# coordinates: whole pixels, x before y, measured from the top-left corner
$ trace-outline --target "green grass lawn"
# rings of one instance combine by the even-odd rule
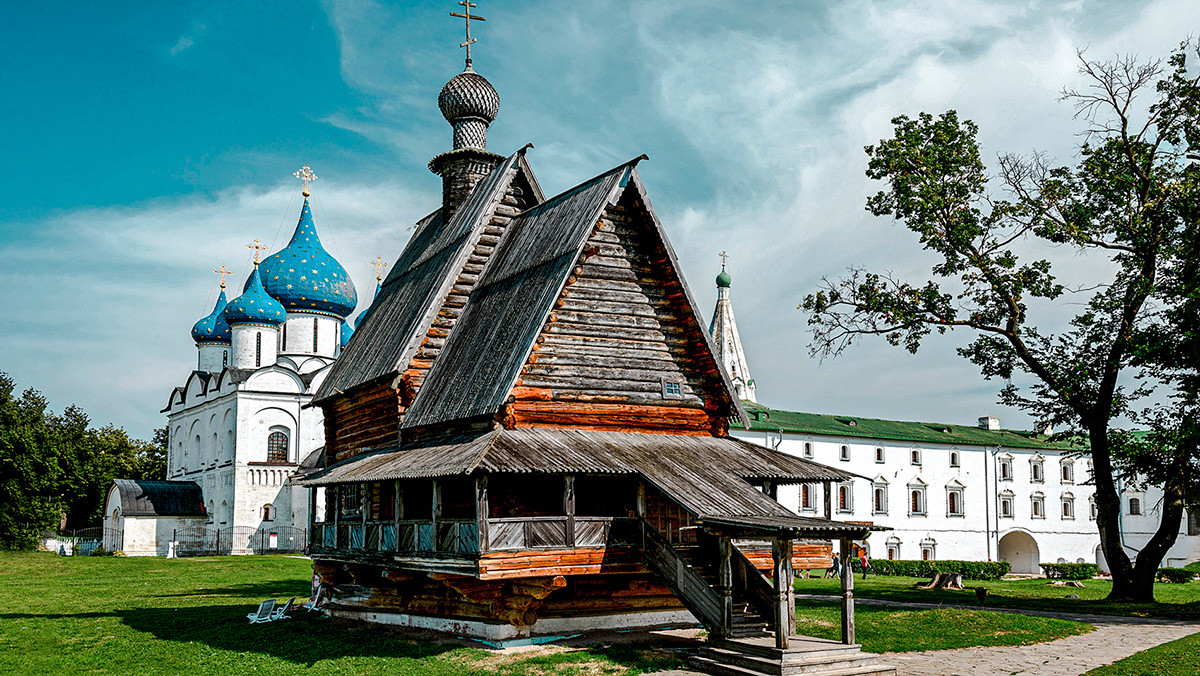
[[[1155,584],[1156,603],[1109,603],[1104,601],[1111,588],[1111,582],[1099,580],[1084,581],[1085,588],[1052,587],[1043,579],[1004,580],[987,582],[965,580],[966,590],[924,590],[915,588],[916,583],[926,583],[928,579],[896,576],[870,576],[865,580],[856,575],[854,592],[856,597],[940,604],[977,605],[975,587],[982,586],[988,589],[987,606],[1067,612],[1126,615],[1178,619],[1200,619],[1200,582],[1181,584]],[[799,593],[820,594],[837,594],[839,581],[834,579],[797,579],[796,588]],[[1080,599],[1066,599],[1067,594],[1077,594]]]
[[[950,649],[985,645],[990,646],[1027,645],[1090,632],[1094,629],[1091,625],[1073,621],[970,609],[935,609],[913,610],[864,605],[858,605],[855,610],[856,624],[856,639],[868,652],[901,652]],[[797,630],[799,634],[831,639],[840,639],[840,606],[836,603],[797,601]]]
[[[1182,674],[1200,674],[1200,634],[1193,635],[1150,649],[1118,661],[1111,665],[1087,672],[1087,676],[1174,676]]]
[[[545,649],[523,654],[500,653],[462,645],[413,640],[393,629],[338,622],[301,611],[290,620],[250,626],[244,617],[264,598],[304,597],[309,591],[310,562],[301,558],[262,556],[173,559],[92,557],[66,558],[34,553],[0,553],[5,585],[0,586],[0,673],[170,673],[363,674],[384,672],[402,674],[632,674],[680,667],[680,655],[644,645],[625,644],[577,649]],[[860,606],[857,618],[858,638],[870,650],[913,650],[1037,642],[1090,630],[1085,624],[978,611],[911,611]],[[827,603],[801,603],[800,632],[835,638],[839,630],[837,607]]]

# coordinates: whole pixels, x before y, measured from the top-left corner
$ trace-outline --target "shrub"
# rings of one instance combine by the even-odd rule
[[[1157,579],[1169,583],[1186,583],[1191,581],[1196,575],[1194,571],[1184,568],[1159,568],[1157,572]]]
[[[126,557],[126,554],[122,551],[124,550],[114,550],[111,555],[114,557]]]
[[[107,553],[102,545],[98,545],[96,548],[91,551],[90,556],[103,556],[107,555]]]
[[[996,580],[1009,572],[1010,564],[1004,561],[992,562],[949,560],[891,560],[881,559],[869,561],[876,574],[930,578],[939,573],[960,573],[964,579],[979,580]],[[856,562],[852,569],[861,572]]]
[[[1040,565],[1046,577],[1051,578],[1069,580],[1084,580],[1091,579],[1097,575],[1099,568],[1097,564],[1091,563],[1058,563],[1054,564],[1044,563]]]

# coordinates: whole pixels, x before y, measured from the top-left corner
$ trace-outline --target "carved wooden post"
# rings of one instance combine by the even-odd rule
[[[646,495],[646,487],[644,482],[639,481],[637,487],[636,505],[635,507],[637,516],[641,518],[645,518],[647,514]]]
[[[852,546],[851,540],[843,538],[840,542],[841,568],[842,608],[842,642],[847,645],[855,643],[853,584],[854,576],[851,568]]]
[[[774,625],[776,636],[776,648],[786,650],[789,646],[789,631],[791,622],[787,615],[789,607],[789,592],[787,588],[790,584],[790,577],[787,573],[788,564],[791,556],[790,550],[785,553],[783,547],[784,542],[774,538],[772,542],[773,574],[774,591],[776,595]]]
[[[334,485],[327,488],[327,492],[331,487],[334,495],[332,500],[327,499],[327,508],[332,502],[333,516],[333,527],[334,531],[333,544],[334,549],[339,549],[342,545],[339,532],[340,524],[341,500],[341,485]]]
[[[796,618],[794,582],[795,578],[794,563],[794,540],[786,540],[783,547],[785,554],[787,569],[787,577],[786,584],[788,595],[788,616],[789,620],[788,627],[789,635],[796,635]]]
[[[565,533],[565,546],[570,547],[574,547],[575,543],[575,477],[571,475],[564,476],[564,489],[563,500],[564,512],[566,516]]]
[[[479,531],[479,552],[482,553],[488,550],[489,546],[488,541],[489,534],[488,523],[490,509],[489,505],[488,486],[488,479],[487,475],[483,475],[476,478],[476,515]]]
[[[832,506],[832,494],[831,489],[832,485],[830,481],[823,482],[824,505],[825,519],[832,520],[833,511]]]
[[[309,536],[311,540],[317,521],[317,492],[319,489],[315,487],[309,487],[309,507],[310,511],[309,522]]]
[[[718,574],[718,591],[722,599],[722,621],[721,632],[718,638],[727,638],[732,627],[733,597],[732,550],[731,540],[728,536],[718,535],[717,542],[719,563]]]
[[[439,551],[438,523],[440,516],[442,503],[441,496],[441,486],[437,480],[433,478],[432,482],[431,501],[431,527],[432,551]]]

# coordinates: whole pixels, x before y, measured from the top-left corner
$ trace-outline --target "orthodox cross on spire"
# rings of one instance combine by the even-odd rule
[[[724,270],[726,266],[726,262],[729,255],[724,250],[718,255],[722,260],[722,269]]]
[[[257,267],[260,261],[259,259],[260,253],[268,248],[264,245],[262,245],[259,239],[255,239],[253,243],[247,245],[248,248],[254,250],[254,263]]]
[[[220,275],[221,279],[220,283],[220,287],[223,291],[226,287],[226,275],[230,274],[233,272],[225,267],[223,263],[219,268],[214,270],[213,272]]]
[[[470,20],[486,21],[485,17],[471,14],[471,8],[477,5],[467,0],[461,0],[457,3],[465,8],[462,13],[456,12],[450,12],[450,15],[456,17],[464,19],[466,41],[459,44],[460,48],[466,47],[466,70],[471,70],[472,61],[470,45],[477,41],[471,38]]]
[[[310,183],[318,179],[317,175],[312,171],[309,165],[306,162],[301,169],[292,174],[303,182],[303,187],[302,194],[306,197],[310,196]]]
[[[388,267],[388,263],[384,262],[381,256],[377,256],[377,258],[369,263],[372,266],[376,269],[376,274],[377,282],[382,282],[383,272]]]

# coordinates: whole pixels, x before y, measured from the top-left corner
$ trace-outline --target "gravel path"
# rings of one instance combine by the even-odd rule
[[[986,608],[992,611],[1058,618],[1084,622],[1097,627],[1095,632],[1028,646],[980,647],[950,650],[884,654],[881,661],[896,667],[900,676],[981,676],[986,675],[1075,676],[1161,644],[1200,632],[1200,623],[1120,616],[1046,612],[1041,611],[995,608]],[[856,603],[913,608],[938,608],[936,604],[903,603],[870,599],[856,599]],[[833,596],[796,595],[804,598],[836,600]]]

